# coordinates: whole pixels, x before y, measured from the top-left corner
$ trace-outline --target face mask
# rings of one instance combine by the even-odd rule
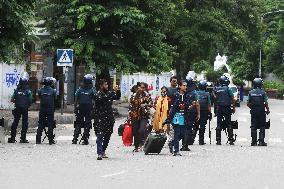
[[[167,95],[167,92],[161,92],[161,96],[164,97]]]

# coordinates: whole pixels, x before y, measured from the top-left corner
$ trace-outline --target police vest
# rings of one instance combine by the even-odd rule
[[[45,87],[40,90],[41,95],[41,99],[40,104],[41,108],[50,110],[53,109],[54,109],[54,102],[55,98],[54,93],[55,93],[54,89],[53,89],[50,87],[47,88]]]
[[[195,100],[196,102],[196,91],[195,90],[193,91],[187,92],[186,95],[186,100],[185,98],[186,103],[184,104],[186,104],[186,108],[188,108],[192,105]]]
[[[229,88],[226,86],[221,86],[223,87],[218,87],[216,88],[216,92],[217,100],[216,98],[217,105],[222,106],[230,106],[231,104],[231,98],[228,92]]]
[[[93,107],[92,97],[93,91],[93,89],[92,88],[86,89],[81,88],[80,90],[79,88],[79,106],[83,108],[89,108],[89,109]]]
[[[250,102],[252,107],[264,107],[264,97],[265,93],[264,90],[260,89],[253,89],[252,92],[251,90],[249,94],[250,98]]]
[[[208,92],[202,91],[198,91],[197,93],[199,98],[200,110],[208,110],[209,102],[208,100],[210,96]]]
[[[28,108],[30,104],[29,95],[28,97],[29,90],[27,89],[16,89],[15,94],[15,107],[24,108]]]

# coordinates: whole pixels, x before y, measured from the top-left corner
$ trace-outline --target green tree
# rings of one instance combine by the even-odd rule
[[[177,45],[177,51],[179,56],[175,59],[175,67],[180,74],[184,76],[188,70],[192,69],[193,63],[204,61],[213,63],[217,53],[226,54],[229,58],[234,57],[241,52],[245,53],[248,59],[244,62],[252,61],[257,62],[256,53],[259,49],[260,33],[260,19],[261,9],[263,1],[255,0],[246,1],[232,0],[214,0],[216,1],[206,0],[201,1],[195,0],[187,0],[185,5],[186,11],[180,14],[174,30],[172,34],[173,38],[170,43]]]
[[[271,14],[266,17],[265,16],[264,23],[265,27],[264,28],[264,35],[265,33],[264,40],[264,58],[265,72],[268,73],[273,73],[277,75],[280,79],[284,80],[284,13],[279,13],[275,14]],[[283,10],[284,9],[284,5],[283,1],[279,0],[269,0],[266,5],[267,11],[272,11],[281,9]]]
[[[91,0],[80,1],[78,0],[47,0],[40,13],[46,19],[46,25],[52,36],[51,47],[55,48],[62,47],[69,47],[74,49],[77,58],[77,62],[82,62],[87,64],[89,68],[94,66],[98,72],[110,68],[115,68],[121,71],[132,72],[136,71],[159,72],[171,69],[171,65],[173,60],[174,48],[165,42],[166,32],[170,30],[175,21],[176,5],[170,0],[131,0],[121,1],[115,0],[111,1],[99,0],[95,2]]]
[[[35,0],[24,0],[26,1],[18,0],[1,0],[0,3],[0,61],[8,61],[12,59],[14,60],[20,58],[21,58],[20,53],[21,53],[22,45],[27,39],[29,35],[31,35],[32,28],[31,23],[34,11],[34,4]]]

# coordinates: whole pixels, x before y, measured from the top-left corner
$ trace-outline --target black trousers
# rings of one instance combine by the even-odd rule
[[[209,114],[208,110],[200,110],[200,120],[194,124],[193,133],[193,139],[194,141],[197,134],[198,130],[199,132],[199,139],[204,139],[204,134],[205,132],[208,119],[208,114]]]
[[[146,137],[145,139],[146,135],[146,131],[147,119],[139,119],[141,120],[136,120],[132,121],[133,131],[134,140],[134,144],[135,148],[138,148],[140,144],[142,146],[144,144]]]
[[[14,139],[15,139],[16,135],[16,131],[21,117],[22,117],[22,126],[21,135],[21,139],[26,139],[26,135],[28,127],[28,108],[21,108],[17,107],[13,110],[14,120],[11,127],[11,138]]]
[[[231,107],[229,106],[218,106],[217,109],[217,120],[216,137],[216,141],[219,142],[217,141],[221,142],[221,130],[223,129],[227,129],[227,130],[229,141],[233,141],[234,139],[233,129],[230,123],[231,121],[231,113],[232,115]]]
[[[36,140],[40,142],[41,140],[42,133],[44,129],[45,128],[47,124],[48,130],[48,138],[49,140],[53,140],[54,138],[53,132],[54,128],[54,111],[48,111],[40,110],[39,115],[39,123],[37,131]]]
[[[74,139],[76,140],[79,136],[81,133],[81,128],[84,128],[83,139],[84,140],[88,140],[90,135],[90,131],[92,124],[91,122],[92,118],[92,114],[91,110],[87,109],[79,108],[79,110],[76,116],[76,123],[74,133]]]
[[[252,142],[257,142],[257,129],[259,129],[259,141],[264,142],[265,135],[265,131],[266,119],[265,109],[260,107],[255,107],[250,110],[251,115],[251,132]]]

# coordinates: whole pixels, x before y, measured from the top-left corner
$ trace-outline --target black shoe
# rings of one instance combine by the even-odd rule
[[[229,142],[230,145],[234,145],[234,142],[232,141]]]
[[[203,141],[199,141],[199,145],[204,145],[207,144]]]
[[[52,140],[49,140],[49,145],[55,144],[55,142],[52,138]]]
[[[26,139],[22,139],[21,138],[20,143],[28,143],[30,142]]]
[[[173,148],[172,144],[169,144],[169,150],[172,155],[173,153]]]
[[[255,141],[251,143],[251,146],[257,146],[257,142]]]
[[[82,145],[88,145],[89,144],[88,140],[83,140]]]
[[[73,137],[72,144],[77,144],[77,142],[78,140],[74,138]]]
[[[216,145],[222,145],[221,142],[222,141],[217,141]]]
[[[36,144],[41,144],[41,141],[36,141]]]
[[[181,152],[175,152],[174,151],[173,156],[183,156],[179,153]]]
[[[191,151],[188,147],[184,146],[179,150],[182,151]]]
[[[102,155],[98,155],[97,160],[103,160],[103,159]]]
[[[260,141],[258,145],[259,146],[267,146],[267,143],[263,142],[265,141]]]
[[[8,143],[15,143],[17,141],[13,138],[8,138]]]
[[[132,151],[135,152],[139,152],[139,150],[140,149],[136,148]]]

